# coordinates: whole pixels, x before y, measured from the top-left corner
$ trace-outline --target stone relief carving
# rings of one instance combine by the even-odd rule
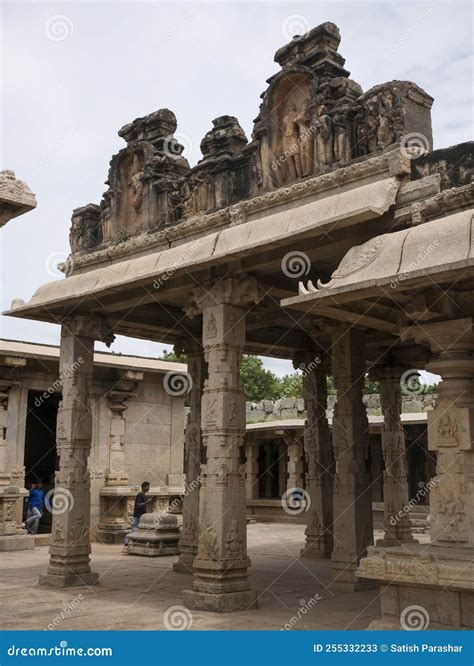
[[[142,238],[145,245],[150,234],[169,229],[190,218],[203,225],[207,217],[230,207],[226,223],[241,223],[245,218],[245,208],[233,208],[238,203],[257,198],[264,193],[312,176],[320,176],[357,158],[379,152],[402,139],[407,133],[416,132],[426,137],[427,145],[431,145],[430,109],[432,98],[410,81],[393,81],[376,86],[365,93],[344,67],[345,60],[338,52],[340,37],[338,27],[331,23],[324,23],[278,50],[274,58],[282,69],[269,80],[249,142],[236,117],[227,114],[216,118],[201,142],[202,159],[191,169],[183,154],[184,148],[174,136],[177,128],[176,116],[168,109],[162,109],[135,120],[118,131],[128,145],[111,159],[107,187],[99,207],[92,204],[74,211],[71,228],[71,248],[73,255],[90,254],[94,249],[119,246],[133,237]]]

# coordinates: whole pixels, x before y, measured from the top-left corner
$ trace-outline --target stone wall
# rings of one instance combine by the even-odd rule
[[[306,418],[306,413],[303,398],[283,398],[275,401],[265,400],[258,403],[246,402],[246,418],[248,423],[264,421]],[[422,412],[433,409],[435,401],[437,397],[435,394],[422,394],[418,395],[404,395],[402,408],[404,413],[411,413]],[[381,415],[380,397],[378,394],[364,395],[364,401],[367,407],[367,413],[370,415]],[[331,414],[334,407],[336,396],[330,395],[328,398],[328,409]]]

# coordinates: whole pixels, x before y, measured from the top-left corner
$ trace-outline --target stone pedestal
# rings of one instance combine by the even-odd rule
[[[256,296],[256,285],[252,280],[242,284],[230,278],[203,292],[199,300],[203,313],[203,344],[208,367],[208,377],[204,384],[201,413],[203,442],[207,452],[207,464],[202,466],[202,481],[200,497],[198,551],[193,567],[194,571],[193,590],[183,591],[184,602],[190,608],[220,612],[244,610],[256,607],[256,593],[251,590],[247,572],[250,562],[247,556],[246,531],[245,466],[240,464],[239,447],[244,445],[245,427],[245,401],[239,367],[245,340],[245,311],[240,305]]]
[[[306,353],[303,360],[303,395],[307,412],[304,434],[304,448],[307,464],[306,489],[309,495],[310,501],[307,519],[306,536],[306,541],[300,556],[313,559],[330,558],[333,550],[333,490],[334,458],[330,432],[326,416],[327,400],[327,388],[326,371],[321,368],[321,362],[314,354]]]
[[[128,500],[133,498],[139,491],[129,486],[112,485],[112,486],[106,485],[100,492],[101,517],[96,534],[98,540],[103,543],[107,543],[118,544],[123,543],[131,522],[128,511]]]
[[[467,318],[436,323],[425,323],[405,329],[402,338],[430,344],[434,357],[425,369],[442,377],[435,409],[428,413],[428,449],[437,451],[436,477],[431,482],[430,504],[431,545],[403,545],[403,547],[371,549],[360,565],[358,576],[379,582],[382,592],[382,618],[374,622],[369,628],[391,628],[404,625],[414,606],[424,617],[425,628],[474,628],[474,533],[472,520],[474,515],[474,360],[474,319]]]
[[[142,516],[138,529],[129,534],[130,545],[128,546],[127,553],[131,555],[138,555],[151,557],[175,555],[179,553],[179,547],[180,531],[176,516],[168,514],[156,513],[149,513]]]
[[[393,546],[414,541],[411,531],[411,522],[408,513],[405,508],[408,504],[408,485],[404,431],[401,421],[402,404],[401,385],[401,378],[403,374],[403,369],[395,367],[384,367],[375,374],[379,380],[381,405],[384,421],[381,440],[385,469],[383,476],[384,482],[384,537],[376,544],[382,546]]]
[[[97,582],[99,576],[90,570],[90,480],[88,465],[92,434],[92,416],[89,401],[89,390],[92,378],[94,339],[103,339],[103,323],[95,317],[77,316],[66,320],[62,326],[60,352],[60,376],[62,384],[62,400],[58,414],[57,433],[57,446],[60,459],[59,470],[56,475],[54,497],[52,503],[53,522],[52,543],[50,550],[50,563],[46,574],[40,576],[40,584],[61,587],[80,585],[91,585]]]
[[[373,543],[372,511],[368,459],[368,420],[362,398],[366,367],[365,360],[364,332],[354,328],[338,331],[334,336],[332,351],[334,381],[337,392],[337,400],[334,412],[332,437],[336,466],[334,485],[334,546],[332,554],[334,573],[334,580],[330,589],[354,590],[367,585],[357,578],[356,571],[360,559],[366,555],[368,545]]]
[[[181,534],[179,556],[178,561],[173,564],[173,569],[178,572],[193,573],[193,562],[197,554],[197,542],[199,527],[199,500],[201,481],[201,464],[203,457],[201,434],[201,398],[204,379],[206,372],[203,350],[196,345],[191,346],[187,345],[185,349],[188,361],[188,371],[191,382],[189,397],[190,411],[186,428],[184,443],[185,467],[185,490],[183,500],[183,524]]]

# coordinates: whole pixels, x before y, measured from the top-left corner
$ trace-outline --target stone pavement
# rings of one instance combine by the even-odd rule
[[[118,545],[93,544],[92,570],[100,574],[100,584],[94,587],[57,589],[38,586],[38,577],[48,566],[48,548],[40,547],[30,551],[2,553],[0,563],[0,629],[16,629],[111,630],[118,629],[144,630],[165,629],[183,623],[195,630],[279,629],[290,623],[294,630],[317,629],[363,629],[380,614],[377,589],[333,595],[326,587],[330,579],[330,563],[326,561],[311,561],[297,559],[304,540],[304,525],[259,523],[248,525],[249,552],[252,561],[251,574],[252,585],[258,594],[258,610],[225,614],[197,611],[185,613],[173,610],[166,615],[166,611],[174,606],[182,606],[182,590],[191,588],[191,575],[172,571],[172,564],[176,557],[148,558],[124,555]],[[322,600],[314,599],[318,593]]]

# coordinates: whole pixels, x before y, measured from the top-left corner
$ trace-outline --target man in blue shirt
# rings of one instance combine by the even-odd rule
[[[141,491],[136,495],[135,500],[132,524],[130,531],[128,532],[124,542],[125,552],[128,552],[128,547],[131,542],[129,538],[129,534],[137,529],[142,515],[147,512],[147,506],[151,499],[146,496],[150,489],[150,482],[143,482],[141,485]]]
[[[28,495],[27,506],[27,511],[25,525],[28,533],[34,535],[38,533],[38,527],[43,511],[45,494],[42,489],[42,484],[41,480],[38,480],[33,483]]]

